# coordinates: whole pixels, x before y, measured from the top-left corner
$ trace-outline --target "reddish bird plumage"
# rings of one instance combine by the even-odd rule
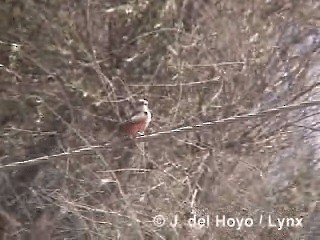
[[[141,99],[137,101],[135,112],[129,120],[122,124],[121,129],[121,131],[125,133],[127,135],[133,137],[138,135],[139,134],[143,134],[145,130],[148,126],[151,120],[151,113],[148,106],[148,101],[143,99]]]

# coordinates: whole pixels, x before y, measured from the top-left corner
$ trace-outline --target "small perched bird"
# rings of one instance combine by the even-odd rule
[[[129,136],[134,137],[138,135],[139,134],[143,134],[146,128],[147,128],[151,121],[151,113],[148,106],[148,101],[144,99],[139,99],[136,104],[134,113],[133,114],[130,119],[123,123],[120,128],[122,132]]]

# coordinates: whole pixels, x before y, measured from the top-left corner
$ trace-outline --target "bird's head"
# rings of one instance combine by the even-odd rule
[[[144,106],[148,107],[148,101],[144,99],[139,99],[137,102],[137,106]]]

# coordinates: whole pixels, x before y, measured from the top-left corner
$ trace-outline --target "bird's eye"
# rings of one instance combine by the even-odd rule
[[[148,115],[148,111],[147,113],[145,110],[144,115]]]

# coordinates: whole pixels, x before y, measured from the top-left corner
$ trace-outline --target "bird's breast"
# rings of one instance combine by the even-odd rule
[[[122,129],[126,134],[134,136],[135,135],[139,132],[144,132],[145,129],[147,124],[145,119],[143,120],[141,120],[133,122],[129,122],[125,123]]]

